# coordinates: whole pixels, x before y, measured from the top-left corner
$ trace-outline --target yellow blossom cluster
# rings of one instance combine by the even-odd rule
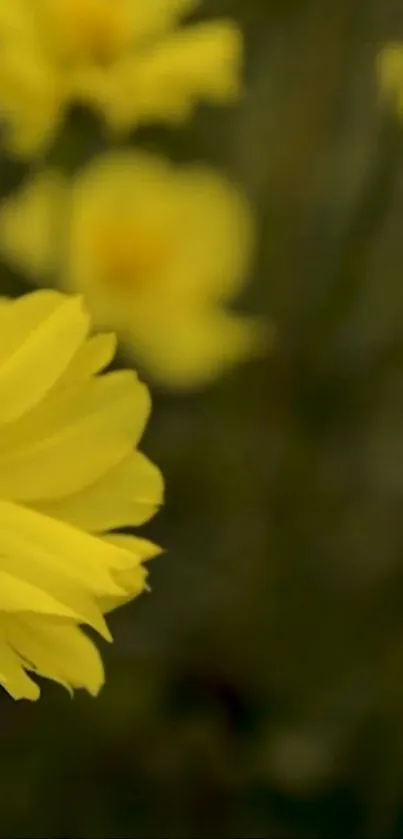
[[[56,283],[64,290],[83,293],[97,327],[115,329],[130,356],[164,384],[184,388],[209,381],[228,365],[262,349],[266,332],[259,323],[225,311],[224,304],[243,286],[253,243],[253,224],[247,204],[234,187],[207,167],[193,165],[177,167],[158,157],[135,151],[105,153],[87,166],[73,181],[51,171],[33,177],[17,195],[11,197],[0,209],[0,249],[11,263],[18,266],[36,282]]]
[[[197,101],[232,102],[239,92],[239,70],[242,53],[242,41],[237,27],[230,21],[180,26],[181,20],[198,5],[197,0],[13,0],[0,6],[0,111],[5,121],[8,143],[13,150],[23,156],[40,152],[51,142],[65,117],[70,105],[76,103],[94,108],[101,113],[110,129],[120,132],[149,121],[178,121],[188,116]]]
[[[203,165],[175,166],[165,159],[132,149],[124,152],[112,150],[90,163],[70,179],[46,165],[0,208],[0,250],[34,282],[84,294],[96,327],[114,328],[131,359],[163,384],[180,388],[207,383],[232,363],[262,351],[267,342],[267,330],[255,320],[235,316],[225,307],[245,284],[253,252],[254,231],[251,210],[237,188],[224,177]],[[2,6],[0,12],[0,107],[11,149],[33,153],[48,144],[69,104],[75,101],[101,109],[109,126],[123,130],[144,121],[186,117],[196,100],[232,101],[239,91],[242,38],[236,25],[229,21],[178,25],[183,17],[197,6],[196,0],[19,0]]]
[[[118,530],[146,523],[162,503],[163,483],[159,470],[137,449],[150,409],[149,391],[132,370],[102,373],[114,356],[116,336],[129,358],[154,380],[178,390],[208,383],[233,363],[262,352],[268,341],[268,329],[257,320],[232,313],[228,305],[244,286],[252,259],[255,234],[251,207],[234,184],[208,166],[195,163],[182,165],[132,146],[108,150],[71,175],[52,164],[51,149],[67,123],[71,106],[77,103],[100,113],[112,139],[145,122],[184,120],[198,102],[231,103],[239,95],[242,37],[233,21],[193,23],[186,19],[198,6],[197,0],[16,0],[0,3],[0,113],[2,150],[35,163],[18,189],[0,201],[0,255],[38,289],[16,300],[0,297],[0,523],[0,682],[13,697],[35,699],[40,693],[35,674],[54,679],[71,690],[82,687],[96,695],[103,681],[103,666],[96,648],[82,630],[85,623],[110,640],[105,613],[141,593],[147,585],[143,562],[161,552],[152,542]]]

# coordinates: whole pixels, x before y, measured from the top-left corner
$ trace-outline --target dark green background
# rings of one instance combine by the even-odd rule
[[[204,4],[204,15],[230,14],[240,21],[247,40],[247,94],[239,109],[202,108],[183,130],[147,130],[130,139],[181,160],[195,158],[214,162],[239,182],[257,209],[260,243],[248,290],[239,306],[275,320],[278,340],[272,357],[234,370],[207,391],[181,396],[153,389],[155,410],[143,446],[167,476],[166,507],[144,532],[165,546],[168,552],[150,565],[152,592],[111,617],[116,643],[105,651],[108,681],[98,701],[79,695],[73,701],[59,688],[45,684],[40,704],[16,703],[2,695],[0,723],[0,837],[100,838],[105,837],[393,837],[403,836],[403,131],[380,98],[375,76],[375,56],[384,41],[403,36],[403,0],[212,0]],[[73,167],[104,142],[92,120],[78,113],[53,155]],[[6,192],[16,187],[26,170],[10,160],[3,163],[0,179]],[[23,279],[3,269],[3,287],[16,291],[24,288]]]

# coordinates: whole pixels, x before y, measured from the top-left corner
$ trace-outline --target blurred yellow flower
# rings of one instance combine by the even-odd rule
[[[243,287],[249,265],[253,238],[253,224],[247,203],[229,182],[206,167],[191,166],[175,167],[163,159],[139,151],[102,155],[71,183],[49,172],[30,181],[23,192],[7,201],[0,213],[0,247],[7,258],[37,280],[59,285],[65,290],[83,293],[97,327],[113,327],[132,356],[162,382],[175,387],[193,386],[214,378],[228,365],[262,350],[267,340],[266,329],[257,321],[232,314],[223,305]]]
[[[399,115],[403,115],[403,43],[396,42],[386,45],[381,51],[378,56],[378,66],[381,89],[386,96],[393,98]]]
[[[79,297],[44,289],[15,300],[0,299],[0,394],[1,398],[0,481],[0,682],[14,698],[38,699],[40,690],[30,675],[37,674],[64,684],[68,689],[83,688],[95,695],[104,681],[103,664],[96,648],[82,630],[81,624],[89,625],[107,639],[112,640],[102,613],[141,593],[145,587],[146,574],[141,562],[159,552],[157,548],[146,540],[107,532],[128,524],[141,524],[155,512],[162,498],[162,481],[159,471],[133,447],[137,445],[150,410],[149,392],[129,370],[97,375],[112,359],[115,348],[114,336],[107,333],[88,338],[89,318]]]
[[[148,121],[176,121],[187,117],[196,102],[202,100],[220,103],[231,102],[239,95],[242,52],[242,37],[235,23],[225,20],[178,27],[182,17],[198,6],[198,0],[13,0],[0,8],[0,111],[5,119],[8,143],[15,152],[25,155],[37,153],[51,141],[70,102],[76,102],[100,109],[110,128],[121,131]]]

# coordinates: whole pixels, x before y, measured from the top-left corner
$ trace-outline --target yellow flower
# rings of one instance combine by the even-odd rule
[[[129,524],[141,524],[153,514],[161,501],[162,487],[160,472],[135,449],[151,408],[148,391],[129,370],[97,375],[111,361],[115,347],[114,335],[104,334],[88,338],[89,318],[79,297],[44,289],[15,300],[0,299],[0,640],[0,682],[14,698],[37,699],[40,691],[31,674],[37,674],[64,684],[68,689],[85,688],[95,696],[104,681],[103,667],[98,651],[80,627],[85,623],[111,641],[103,612],[141,593],[145,587],[144,560],[158,553],[158,549],[146,540],[107,532]]]
[[[181,17],[198,6],[198,0],[14,0],[0,8],[0,109],[6,121],[9,145],[17,153],[28,155],[42,150],[53,138],[71,101],[100,109],[111,129],[122,131],[149,121],[176,121],[188,116],[196,102],[201,100],[222,103],[235,101],[239,93],[242,40],[238,27],[231,21],[219,21],[179,27]]]
[[[4,140],[7,147],[18,155],[27,156],[39,152],[52,141],[63,118],[65,109],[70,97],[68,81],[65,74],[60,72],[51,60],[44,49],[34,13],[34,0],[29,4],[23,0],[16,0],[12,3],[2,3],[0,10],[0,113]]]
[[[0,246],[7,257],[38,281],[59,284],[63,289],[83,293],[96,326],[115,329],[130,353],[158,379],[176,387],[194,386],[214,378],[228,365],[261,350],[265,343],[265,329],[255,321],[231,314],[224,306],[243,287],[250,260],[254,228],[248,206],[234,186],[208,168],[199,166],[175,167],[163,159],[131,151],[104,155],[84,170],[72,184],[51,173],[35,177],[20,194],[6,202],[0,215]]]
[[[403,115],[403,43],[396,42],[389,44],[382,49],[378,57],[378,67],[381,90],[388,96],[393,98],[399,115]]]

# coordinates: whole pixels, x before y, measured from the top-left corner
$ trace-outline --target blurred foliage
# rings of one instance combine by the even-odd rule
[[[247,44],[247,94],[239,109],[202,109],[183,130],[142,131],[130,139],[176,157],[212,160],[238,180],[257,208],[261,240],[244,309],[276,318],[277,346],[271,358],[237,369],[206,392],[180,398],[158,391],[145,447],[167,476],[167,505],[146,532],[168,549],[150,568],[153,592],[112,617],[116,644],[106,652],[108,682],[97,702],[80,696],[72,701],[57,688],[46,687],[40,705],[17,704],[2,695],[0,837],[236,837],[403,836],[403,130],[379,98],[374,65],[377,50],[387,39],[403,37],[403,5],[397,0],[205,0],[203,15],[233,14],[243,26]],[[101,140],[88,117],[77,113],[68,156],[73,169]],[[9,160],[0,173],[3,191],[13,189],[25,171]],[[22,278],[3,273],[9,290],[22,291]]]

